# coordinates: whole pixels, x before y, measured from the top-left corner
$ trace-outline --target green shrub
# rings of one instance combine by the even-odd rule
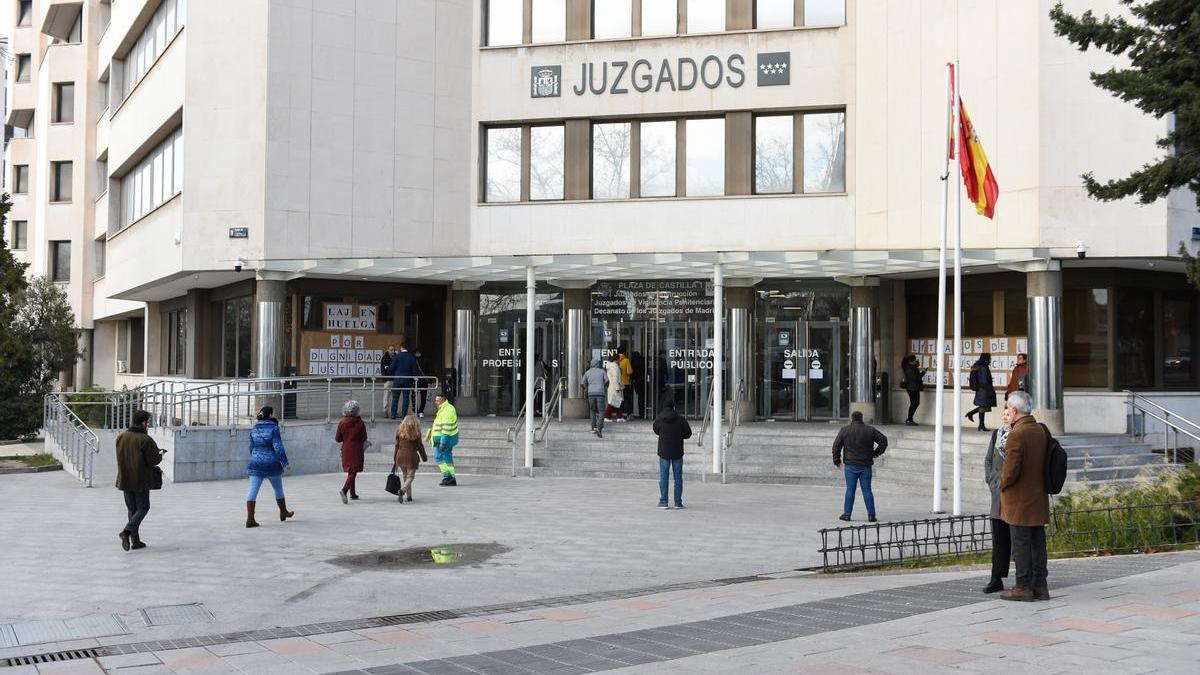
[[[89,427],[93,429],[105,428],[108,406],[104,403],[110,399],[104,388],[96,387],[89,387],[74,393],[68,394],[66,403],[69,409]]]

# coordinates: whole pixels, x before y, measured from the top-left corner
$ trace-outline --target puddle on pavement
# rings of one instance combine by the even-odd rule
[[[328,560],[333,564],[357,570],[384,569],[410,569],[452,567],[485,564],[491,557],[510,551],[509,547],[493,542],[491,543],[462,543],[448,544],[431,547],[419,547],[341,556]]]

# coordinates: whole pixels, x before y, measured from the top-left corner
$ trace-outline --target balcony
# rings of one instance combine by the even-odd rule
[[[5,120],[5,124],[25,129],[31,125],[36,107],[36,90],[32,81],[10,82],[9,109]]]
[[[46,0],[43,5],[44,11],[40,29],[42,33],[64,41],[69,41],[73,29],[79,20],[82,13],[83,4],[82,0]]]

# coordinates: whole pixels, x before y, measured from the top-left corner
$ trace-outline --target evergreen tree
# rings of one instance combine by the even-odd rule
[[[36,410],[29,408],[28,384],[33,381],[34,363],[30,346],[22,341],[16,329],[21,300],[28,285],[24,275],[27,265],[17,261],[8,247],[7,235],[0,238],[0,398],[5,404],[0,406],[0,439],[13,439],[30,433],[38,427],[30,429],[28,421]],[[5,193],[0,196],[0,228],[8,235],[8,214],[12,205],[9,195]]]

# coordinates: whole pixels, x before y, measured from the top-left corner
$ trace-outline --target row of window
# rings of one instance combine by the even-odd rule
[[[722,32],[727,29],[726,0],[621,0],[591,0],[591,38],[602,39]],[[486,46],[499,46],[561,42],[566,40],[567,0],[533,0],[527,5],[525,0],[486,0]],[[753,29],[783,28],[797,26],[836,26],[845,24],[845,0],[802,0],[798,13],[796,0],[753,0]],[[526,17],[523,10],[530,6],[530,16]],[[529,37],[524,34],[528,23]]]
[[[655,119],[593,123],[591,127],[591,199],[625,199],[643,197],[710,196],[726,194],[726,125],[723,116],[672,120]],[[753,119],[753,193],[766,194],[845,192],[845,113],[840,111],[756,115]],[[565,124],[542,125],[488,128],[485,132],[484,202],[563,200],[566,158]],[[528,168],[528,186],[521,183],[524,168]],[[528,135],[528,153],[522,151]],[[682,185],[678,172],[682,166]]]
[[[121,179],[121,209],[118,229],[128,226],[173,197],[183,189],[183,128],[179,128],[152,151],[133,169]]]
[[[51,161],[50,166],[50,190],[49,201],[53,203],[58,202],[71,202],[73,195],[73,161]],[[28,194],[30,180],[29,165],[13,165],[13,194]]]
[[[183,28],[186,9],[186,0],[163,0],[151,19],[142,31],[129,53],[124,57],[121,99],[125,99],[162,54],[178,32]]]

